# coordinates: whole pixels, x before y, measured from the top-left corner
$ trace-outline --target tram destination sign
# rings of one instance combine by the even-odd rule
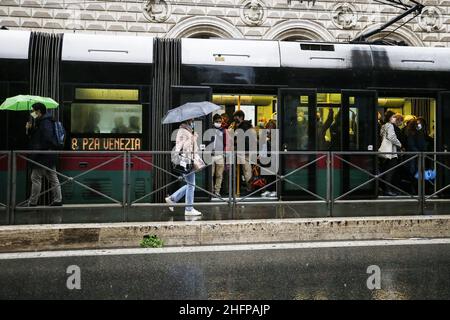
[[[71,149],[74,151],[140,151],[142,146],[141,138],[103,138],[93,137],[91,138],[73,138],[71,141]]]

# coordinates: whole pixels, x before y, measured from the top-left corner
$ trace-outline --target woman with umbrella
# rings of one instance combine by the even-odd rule
[[[202,213],[194,208],[193,207],[195,188],[195,172],[204,164],[198,153],[199,150],[197,142],[198,135],[193,131],[194,127],[194,119],[190,119],[181,123],[176,136],[176,143],[173,155],[172,156],[172,161],[176,166],[178,171],[186,175],[184,177],[186,184],[180,188],[173,194],[165,198],[166,202],[170,204],[177,203],[184,197],[186,202],[185,213],[186,216],[198,216]],[[168,208],[173,212],[173,206]]]
[[[179,202],[184,196],[186,201],[185,216],[198,216],[203,213],[193,208],[195,188],[195,172],[205,166],[205,165],[199,154],[199,148],[197,142],[198,135],[194,131],[194,119],[203,116],[220,109],[221,106],[205,101],[203,102],[195,102],[187,103],[177,108],[170,110],[166,115],[162,121],[163,124],[177,123],[181,123],[177,132],[176,139],[176,144],[172,154],[172,162],[175,166],[176,170],[183,174],[186,185],[180,188],[174,193],[164,199],[169,204],[173,204]],[[168,208],[173,212],[173,207]]]

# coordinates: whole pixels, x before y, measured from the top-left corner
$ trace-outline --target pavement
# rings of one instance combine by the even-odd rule
[[[450,299],[450,239],[404,239],[397,240],[339,241],[303,242],[281,244],[233,245],[218,246],[178,247],[155,249],[128,249],[11,253],[0,254],[0,299],[285,299],[289,300],[324,299]]]
[[[136,222],[118,223],[58,224],[0,226],[0,252],[15,252],[85,249],[133,248],[139,247],[144,237],[154,235],[163,240],[165,246],[183,246],[270,243],[309,241],[377,240],[419,238],[450,238],[450,215],[437,215],[435,216],[409,216],[324,218],[270,219],[191,221]]]
[[[93,205],[66,205],[62,208],[41,207],[37,208],[21,208],[16,210],[14,214],[14,224],[18,225],[29,224],[54,224],[131,222],[180,221],[190,220],[185,217],[183,207],[176,207],[173,213],[165,205],[159,206],[137,205],[125,210],[118,206],[103,204]],[[214,202],[205,204],[197,204],[196,208],[203,212],[203,216],[199,220],[208,221],[262,219],[327,218],[329,214],[326,203],[312,202],[292,203],[280,202],[239,203],[233,211],[226,203]],[[332,217],[384,216],[400,216],[421,215],[419,206],[417,201],[404,199],[400,200],[389,200],[385,202],[375,202],[370,200],[335,204]],[[424,209],[426,215],[445,215],[450,213],[448,202],[427,202]],[[0,225],[8,225],[7,212],[0,207]]]

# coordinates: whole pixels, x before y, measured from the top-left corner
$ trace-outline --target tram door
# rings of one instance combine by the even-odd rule
[[[342,151],[359,152],[376,151],[376,127],[377,121],[376,117],[377,97],[376,91],[362,90],[344,90],[342,93]],[[376,182],[365,183],[372,178],[368,173],[375,174],[377,165],[377,157],[372,155],[360,155],[341,155],[342,160],[342,188],[341,195],[353,191],[345,197],[346,199],[365,198],[372,198],[376,196],[377,186]]]
[[[212,88],[207,86],[171,86],[171,108],[174,108],[188,102],[212,101]],[[210,168],[208,168],[196,174],[196,185],[201,188],[206,190],[210,190],[210,179],[208,178],[210,175]],[[206,116],[200,119],[196,119],[194,130],[201,138],[204,130],[210,127],[211,120],[211,116]],[[206,193],[196,188],[195,197],[195,201],[202,201],[209,200],[210,196]],[[178,124],[173,124],[172,131],[178,128]],[[210,143],[201,141],[200,140],[199,146],[201,147],[203,143]]]
[[[450,152],[450,127],[448,124],[450,123],[450,92],[441,92],[438,96],[437,116],[436,123],[436,133],[435,137],[437,144],[437,152]],[[446,188],[450,183],[450,153],[448,154],[440,155],[436,157],[437,162],[436,167],[437,179],[437,191]],[[449,198],[450,196],[450,188],[447,188],[439,193],[439,196]]]
[[[280,141],[279,145],[282,151],[310,151],[315,150],[316,102],[316,90],[306,89],[280,89],[278,95],[279,106],[278,111],[278,116]],[[308,166],[308,163],[315,160],[316,155],[300,154],[282,154],[279,161],[280,165],[281,174],[285,176],[288,181],[281,181],[278,188],[280,198],[284,200],[293,200],[316,199],[313,193],[316,193],[316,166],[312,164]],[[300,170],[302,166],[307,166]]]

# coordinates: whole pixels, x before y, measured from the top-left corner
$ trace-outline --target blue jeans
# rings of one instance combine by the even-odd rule
[[[195,183],[195,173],[193,172],[194,173],[190,173],[185,176],[185,180],[187,184],[180,188],[174,193],[170,196],[171,200],[177,203],[178,202],[185,196],[185,200],[186,204],[185,210],[190,211],[194,208],[192,206],[194,201]]]

